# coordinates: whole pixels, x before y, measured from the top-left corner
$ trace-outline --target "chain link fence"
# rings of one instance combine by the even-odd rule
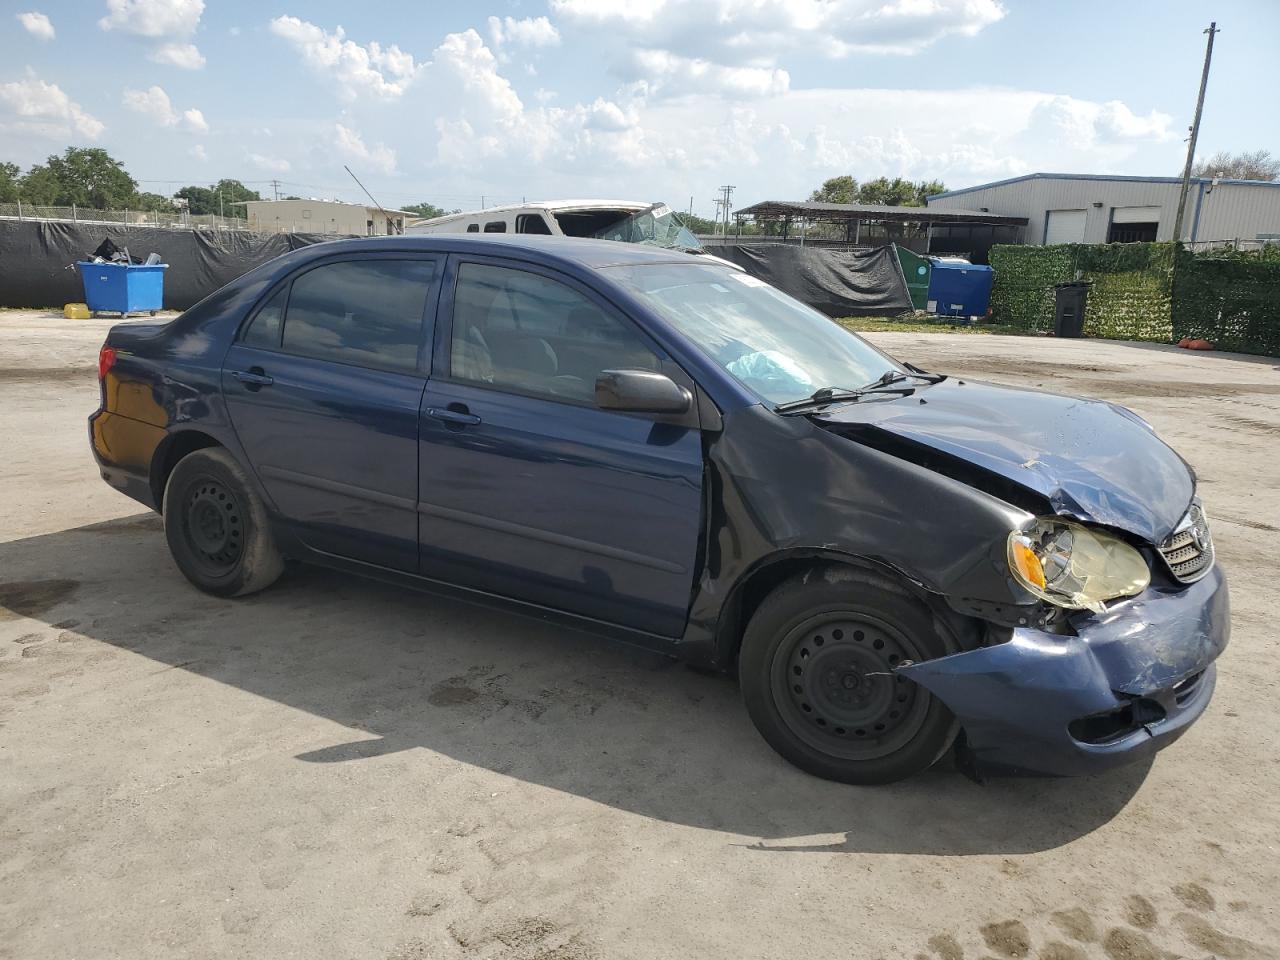
[[[0,203],[0,219],[12,219],[20,221],[59,221],[149,227],[208,230],[248,230],[247,220],[236,217],[225,217],[211,214],[194,215],[179,211],[108,210],[73,206],[48,206],[17,202],[13,203]]]

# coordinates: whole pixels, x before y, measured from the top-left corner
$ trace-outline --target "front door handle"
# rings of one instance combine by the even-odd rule
[[[269,386],[273,384],[273,378],[264,374],[260,368],[255,368],[248,371],[233,371],[232,376],[240,382],[252,387],[258,387]]]
[[[461,425],[477,425],[482,422],[480,417],[463,410],[457,410],[431,407],[426,410],[427,415],[435,419],[441,420],[447,424]]]

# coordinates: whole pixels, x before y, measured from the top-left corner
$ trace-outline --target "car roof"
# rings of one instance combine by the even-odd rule
[[[534,235],[435,233],[381,237],[353,238],[322,242],[302,249],[321,257],[341,252],[373,251],[382,252],[400,251],[471,254],[494,256],[515,256],[550,265],[559,264],[596,268],[609,266],[660,263],[689,263],[696,257],[706,263],[719,263],[697,255],[675,250],[619,241]]]

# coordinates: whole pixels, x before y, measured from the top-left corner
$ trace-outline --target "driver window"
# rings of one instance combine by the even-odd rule
[[[595,383],[600,372],[607,369],[661,370],[660,360],[631,327],[597,307],[591,300],[560,282],[520,270],[466,262],[460,266],[455,292],[450,357],[452,378],[507,389],[515,392],[586,403],[594,403]]]

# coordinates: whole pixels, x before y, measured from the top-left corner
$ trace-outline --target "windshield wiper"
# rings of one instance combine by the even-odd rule
[[[903,362],[902,366],[916,377],[930,383],[938,383],[948,378],[946,374],[932,374],[910,363]]]
[[[838,402],[854,402],[864,396],[879,394],[908,396],[915,392],[915,387],[895,387],[890,384],[906,378],[897,374],[896,379],[883,382],[884,377],[856,390],[837,387],[825,387],[818,390],[808,397],[774,406],[775,412],[786,415]],[[886,372],[896,374],[895,370]]]

